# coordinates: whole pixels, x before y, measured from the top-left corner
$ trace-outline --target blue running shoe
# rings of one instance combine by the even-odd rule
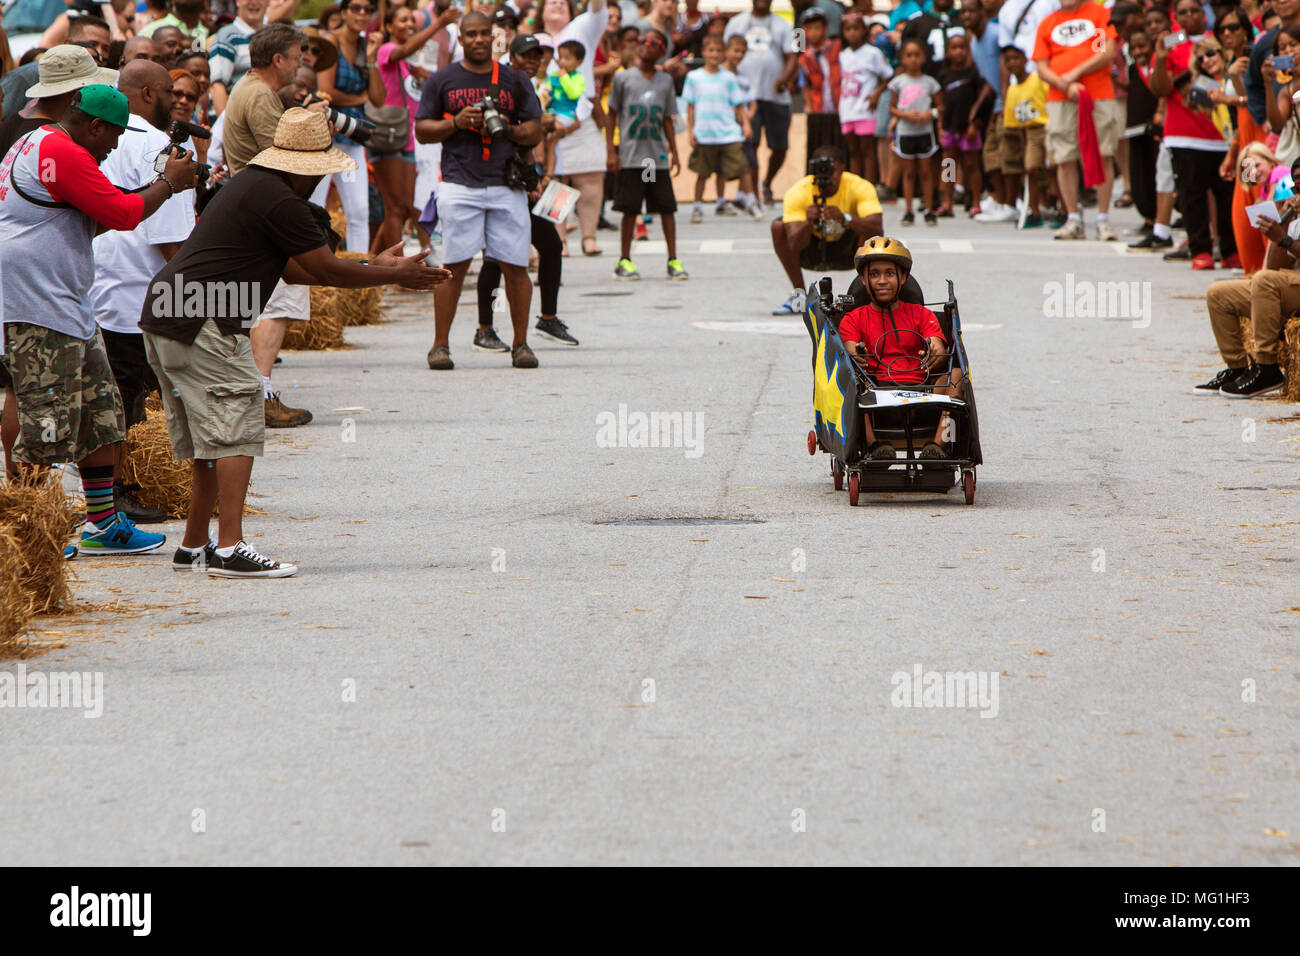
[[[772,310],[772,314],[777,316],[794,315],[803,315],[805,307],[805,292],[796,289],[792,291],[789,297],[779,306]]]
[[[164,534],[141,531],[123,512],[116,512],[112,520],[103,527],[88,523],[81,535],[80,550],[87,555],[115,555],[145,553],[160,549],[167,539]]]
[[[78,553],[78,548],[74,545],[69,545],[65,547],[64,556],[66,561],[75,559]]]

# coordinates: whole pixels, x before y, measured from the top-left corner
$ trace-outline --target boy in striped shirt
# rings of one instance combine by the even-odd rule
[[[682,100],[688,104],[687,123],[693,148],[688,167],[697,174],[691,222],[697,223],[703,220],[703,194],[708,179],[717,171],[726,180],[741,178],[749,173],[749,165],[742,143],[750,137],[750,124],[744,108],[745,98],[734,73],[720,69],[724,58],[724,45],[719,37],[707,35],[701,44],[705,66],[688,73],[683,87]],[[746,208],[753,209],[753,193],[746,193]],[[725,201],[721,193],[718,198],[719,210]]]

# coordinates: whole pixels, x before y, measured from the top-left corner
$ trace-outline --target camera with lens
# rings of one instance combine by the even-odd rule
[[[508,124],[500,112],[499,103],[489,94],[473,105],[482,111],[484,135],[495,141],[503,139],[508,131]]]
[[[208,139],[212,136],[209,130],[201,126],[182,120],[173,120],[167,131],[170,142],[156,157],[154,163],[154,171],[161,174],[165,169],[169,157],[182,148],[190,138]],[[207,181],[211,173],[210,165],[196,162],[198,181],[201,185]]]
[[[826,194],[833,192],[835,172],[835,160],[828,156],[817,156],[810,161],[809,166],[816,187],[819,193]]]
[[[326,113],[327,118],[339,134],[360,145],[364,145],[368,142],[376,127],[375,124],[363,119],[351,116],[327,104]],[[322,98],[309,93],[302,98],[302,106],[306,107],[317,102],[326,102]]]

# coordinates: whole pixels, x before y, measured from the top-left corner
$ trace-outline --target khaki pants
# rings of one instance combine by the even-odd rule
[[[1293,270],[1262,270],[1249,279],[1223,280],[1210,285],[1206,297],[1212,328],[1223,359],[1230,368],[1243,368],[1249,363],[1240,328],[1240,317],[1251,318],[1256,363],[1277,364],[1277,345],[1281,335],[1284,316],[1288,317],[1300,311],[1300,272]]]

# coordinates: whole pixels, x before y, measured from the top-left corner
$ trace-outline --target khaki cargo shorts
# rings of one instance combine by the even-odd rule
[[[1047,152],[1054,166],[1080,160],[1081,156],[1078,144],[1078,102],[1065,100],[1061,101],[1048,101]],[[1114,99],[1094,100],[1093,109],[1093,122],[1098,137],[1100,153],[1103,158],[1114,158],[1123,124],[1120,103]]]
[[[719,171],[725,180],[738,179],[750,170],[742,142],[723,144],[701,144],[694,148],[688,162],[688,168],[700,176],[710,176]]]
[[[206,320],[191,346],[145,331],[145,352],[158,378],[173,455],[179,461],[194,458],[207,460],[237,456],[262,456],[264,447],[265,411],[262,378],[255,365],[248,336],[223,335],[211,319]]]
[[[91,339],[83,340],[33,324],[8,322],[3,325],[5,337],[4,364],[13,381],[20,429],[13,452],[15,460],[38,466],[80,461],[101,447],[124,440],[125,422],[120,396],[98,327]]]

